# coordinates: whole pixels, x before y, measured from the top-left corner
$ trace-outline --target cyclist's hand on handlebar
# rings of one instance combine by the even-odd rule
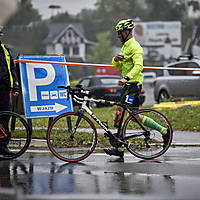
[[[126,79],[122,78],[122,79],[118,81],[118,85],[122,86],[126,84],[125,83],[128,81]]]

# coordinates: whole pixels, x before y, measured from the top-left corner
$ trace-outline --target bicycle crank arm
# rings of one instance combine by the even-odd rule
[[[126,142],[123,141],[119,138],[117,138],[117,143],[121,146],[125,145],[123,146],[127,148],[131,145],[130,144],[127,140]],[[124,139],[124,138],[123,137],[123,139]]]
[[[143,133],[141,134],[136,134],[138,135],[135,134],[124,137],[123,139],[126,140],[130,138],[138,137],[144,135]]]
[[[150,148],[150,146],[147,141],[149,139],[145,138],[144,140],[146,144],[146,147],[149,148]]]

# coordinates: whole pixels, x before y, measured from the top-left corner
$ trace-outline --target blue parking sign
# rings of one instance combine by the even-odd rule
[[[19,66],[20,68],[20,74],[22,86],[22,91],[24,107],[25,117],[28,118],[33,118],[54,117],[64,112],[68,112],[73,110],[72,101],[70,97],[67,101],[67,93],[65,89],[58,88],[58,86],[65,86],[69,85],[69,79],[68,74],[67,65],[35,63],[30,63],[20,62]],[[42,56],[31,55],[27,56],[19,56],[19,60],[31,60],[38,61],[59,62],[66,62],[64,55],[44,55]]]

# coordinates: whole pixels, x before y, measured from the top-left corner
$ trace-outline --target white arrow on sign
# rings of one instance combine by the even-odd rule
[[[64,109],[68,107],[66,106],[61,104],[55,103],[55,105],[50,105],[36,106],[31,106],[31,112],[39,112],[52,111],[56,111],[56,113],[59,112]]]

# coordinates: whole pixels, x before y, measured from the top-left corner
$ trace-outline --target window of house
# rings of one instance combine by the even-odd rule
[[[70,51],[69,47],[64,47],[64,54],[69,55],[70,55]]]
[[[77,46],[73,47],[73,55],[79,55],[79,48],[80,47]]]
[[[68,37],[71,37],[72,35],[72,33],[69,29],[68,33]]]

